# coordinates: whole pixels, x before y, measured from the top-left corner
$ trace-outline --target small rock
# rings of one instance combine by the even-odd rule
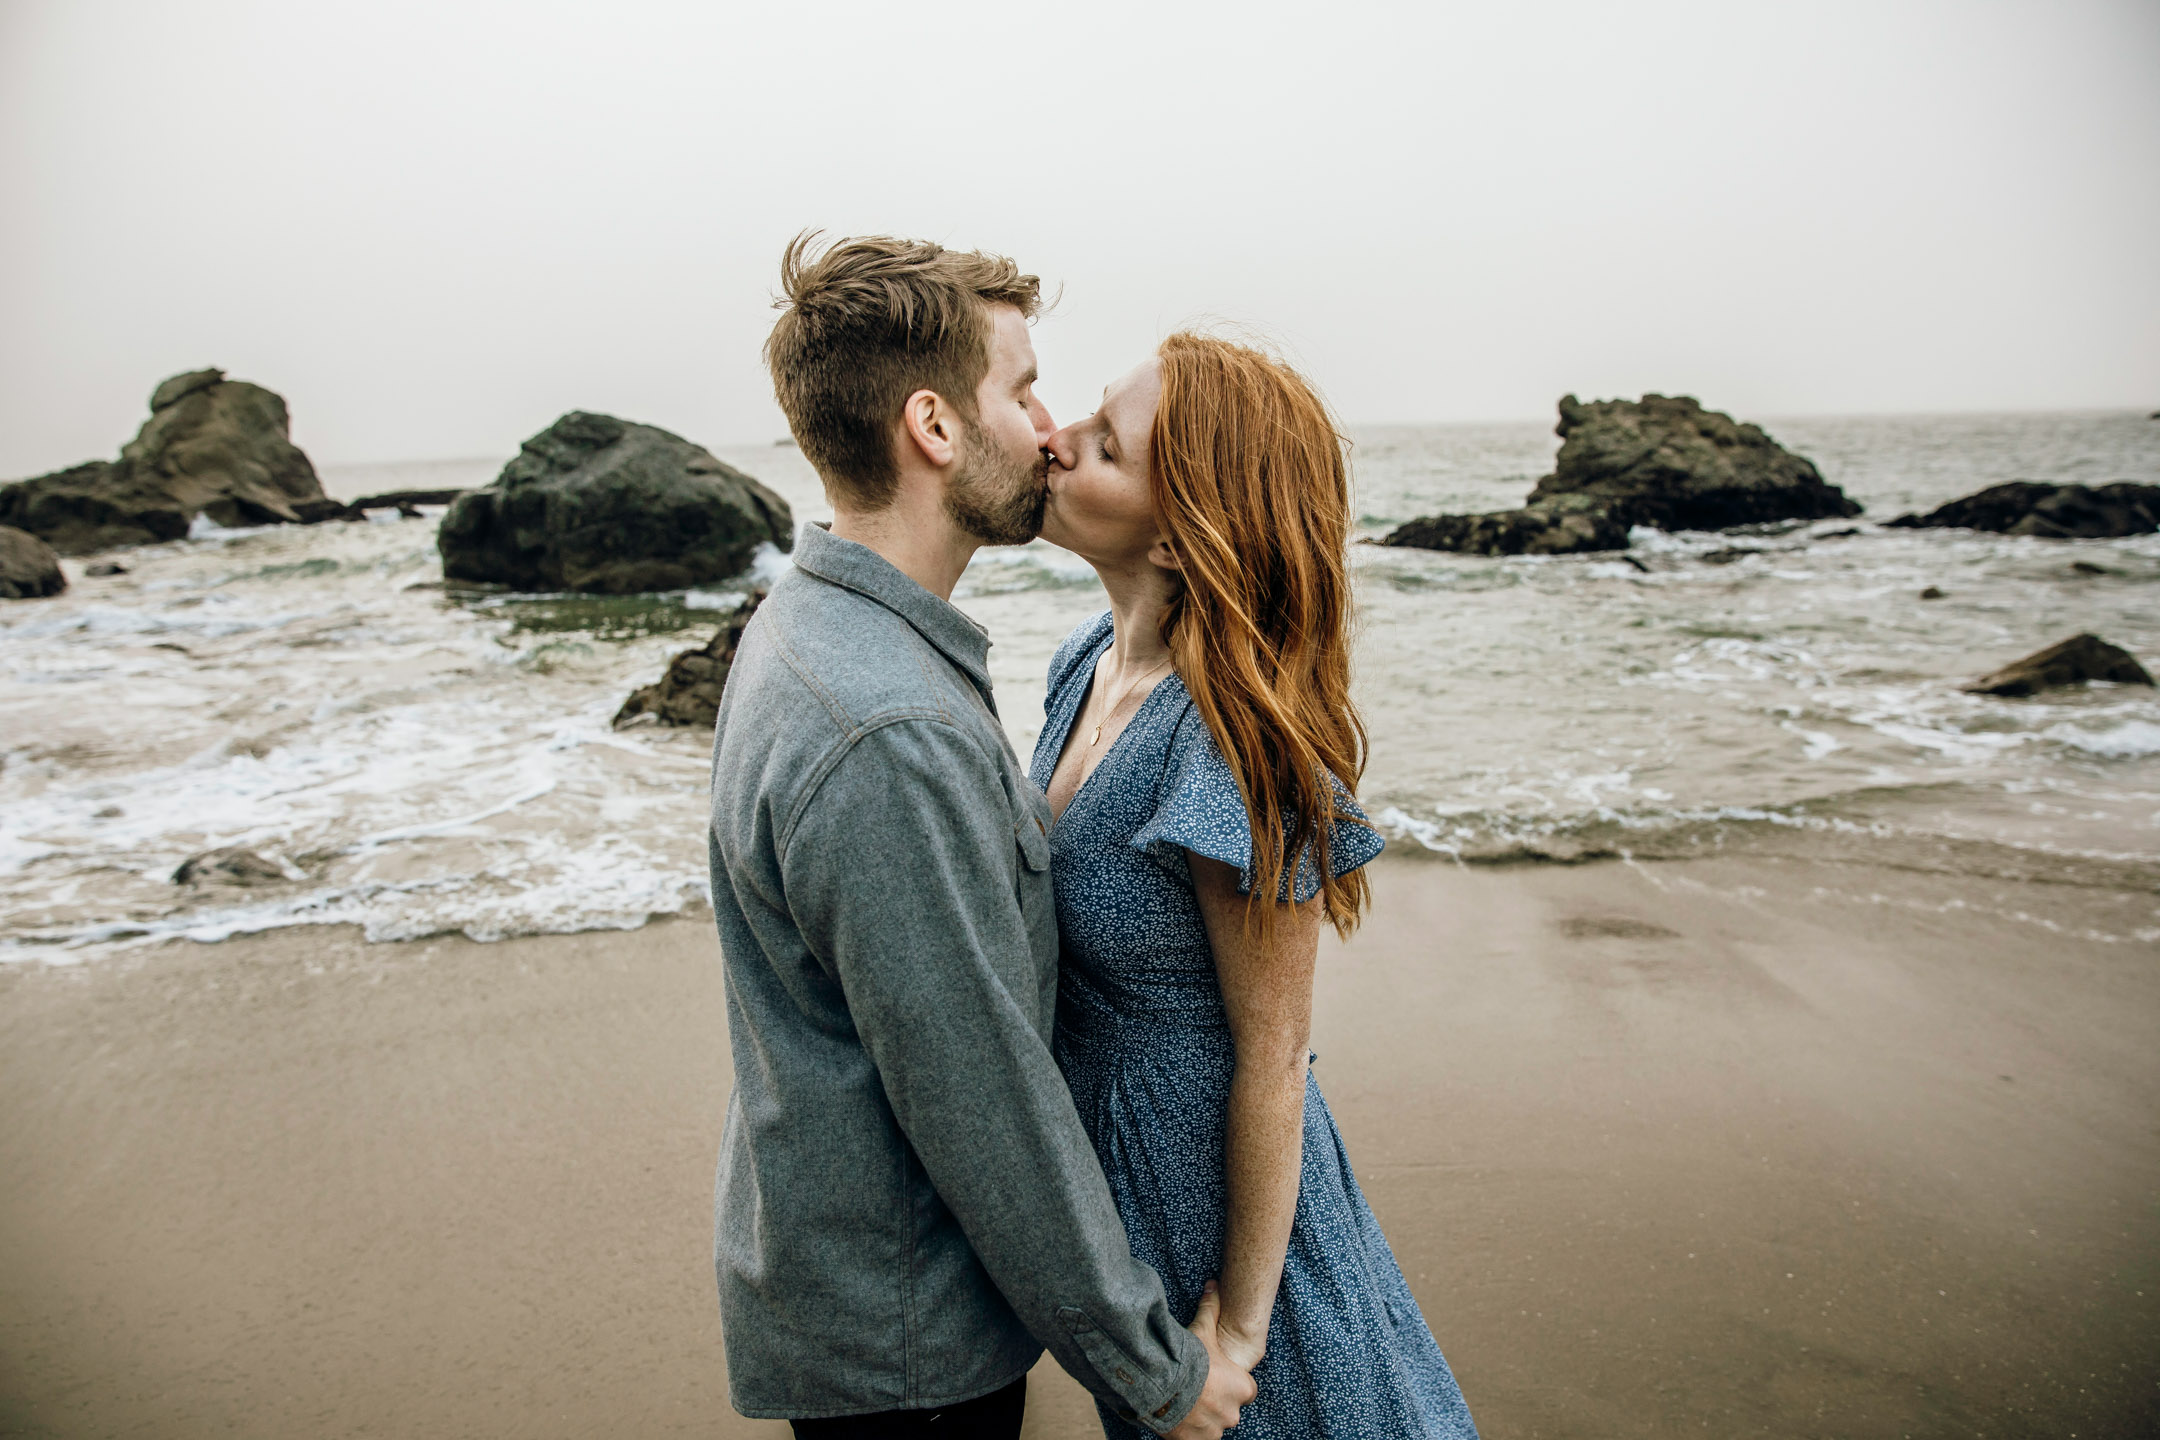
[[[1745,547],[1724,547],[1719,549],[1705,552],[1698,557],[1702,562],[1713,565],[1727,565],[1764,552],[1758,549]]]
[[[403,513],[422,505],[448,505],[467,492],[465,487],[447,489],[394,491],[365,496],[351,503],[351,508],[358,511],[377,509],[394,508]]]
[[[2097,680],[2151,686],[2154,679],[2130,653],[2087,632],[2038,651],[1963,687],[1967,693],[2012,697],[2030,696],[2044,689],[2074,685]]]
[[[118,818],[124,815],[124,810],[119,805],[108,805],[93,813],[93,818],[100,819]]]
[[[2088,561],[2079,560],[2071,563],[2070,568],[2073,572],[2084,575],[2095,576],[2109,575],[2115,573],[2102,566]]]
[[[744,630],[765,592],[756,591],[722,623],[718,632],[706,646],[676,654],[660,682],[635,690],[614,717],[613,726],[618,729],[651,723],[712,729],[731,665]]]
[[[0,525],[0,599],[40,598],[59,594],[67,588],[67,582],[54,551],[36,536],[16,528]]]
[[[192,855],[181,864],[172,876],[172,883],[191,886],[210,884],[248,888],[284,882],[287,878],[282,868],[253,851],[240,847],[226,847]]]
[[[85,575],[91,577],[106,577],[122,575],[130,573],[126,567],[116,562],[95,562],[85,568]]]
[[[1945,598],[1946,592],[1938,586],[1929,585],[1919,593],[1919,599],[1924,600],[1933,600]]]

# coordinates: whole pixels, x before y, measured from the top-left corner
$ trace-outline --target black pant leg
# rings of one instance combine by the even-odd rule
[[[1024,1376],[1003,1389],[972,1400],[933,1409],[900,1410],[863,1415],[792,1421],[796,1440],[1018,1440],[1024,1413],[1026,1381]]]

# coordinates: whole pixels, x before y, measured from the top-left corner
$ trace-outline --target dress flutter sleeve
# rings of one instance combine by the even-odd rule
[[[1128,842],[1190,884],[1187,851],[1239,868],[1239,892],[1249,894],[1254,881],[1251,828],[1237,781],[1197,710],[1188,702],[1165,755],[1156,809]],[[1349,818],[1336,818],[1331,825],[1328,844],[1330,867],[1337,877],[1362,867],[1381,852],[1384,842],[1342,783],[1332,777],[1339,809]],[[1311,845],[1297,859],[1295,894],[1300,903],[1311,900],[1321,889],[1319,870]],[[1286,816],[1284,832],[1286,843],[1292,825]]]

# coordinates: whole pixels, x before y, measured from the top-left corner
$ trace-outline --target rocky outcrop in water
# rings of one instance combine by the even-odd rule
[[[30,531],[65,556],[182,538],[197,514],[228,527],[349,518],[348,508],[326,496],[306,455],[290,442],[288,409],[280,395],[248,382],[226,380],[221,370],[209,369],[171,377],[153,391],[150,418],[114,462],[96,461],[0,487],[0,523]]]
[[[67,582],[54,551],[35,535],[13,527],[0,526],[0,599],[40,598],[58,594],[66,589]]]
[[[1961,688],[1970,693],[2009,697],[2029,696],[2042,690],[2096,681],[2153,686],[2153,678],[2130,652],[2085,632],[2016,661]]]
[[[600,414],[571,412],[528,441],[492,485],[457,496],[437,533],[446,579],[500,583],[521,590],[627,593],[688,588],[742,574],[761,542],[791,549],[794,520],[781,496],[692,443],[666,431]]]
[[[1538,482],[1522,510],[1473,515],[1442,515],[1411,521],[1385,537],[1384,544],[1488,554],[1565,553],[1626,548],[1629,528],[1715,530],[1765,522],[1854,516],[1862,508],[1822,478],[1813,463],[1784,449],[1758,427],[1703,408],[1694,398],[1647,394],[1639,401],[1580,402],[1572,394],[1559,401],[1561,447],[1553,473]]]
[[[721,624],[721,628],[706,646],[676,654],[660,682],[635,690],[614,717],[613,725],[619,729],[645,715],[664,725],[713,728],[728,674],[745,627],[764,596],[764,591],[756,591]]]
[[[2063,539],[2117,538],[2160,531],[2160,486],[2121,482],[2098,486],[2017,481],[1996,485],[1946,504],[1925,515],[1903,515],[1886,523],[1903,528],[1965,528],[2007,534]]]

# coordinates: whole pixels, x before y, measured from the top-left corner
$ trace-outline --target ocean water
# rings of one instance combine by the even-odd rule
[[[2160,697],[2148,688],[2097,686],[2018,701],[1962,695],[1957,684],[2064,636],[2090,629],[2160,665],[2160,537],[2072,543],[1878,528],[1876,522],[2008,479],[2160,482],[2160,424],[2129,413],[1788,419],[1766,425],[1868,507],[1863,519],[1715,535],[1640,532],[1632,556],[1483,559],[1359,545],[1352,555],[1360,602],[1356,687],[1373,743],[1361,794],[1397,849],[1463,863],[1556,861],[1850,840],[1878,860],[2149,886],[2160,876]],[[624,695],[697,643],[744,586],[786,567],[774,553],[734,587],[633,598],[479,596],[442,588],[431,513],[358,525],[217,531],[117,555],[128,575],[74,580],[65,597],[0,605],[0,959],[69,960],[181,936],[204,940],[294,924],[354,923],[384,941],[457,930],[478,938],[635,925],[703,904],[706,734],[609,725]],[[1356,430],[1357,504],[1366,538],[1416,514],[1517,504],[1557,448],[1547,423]],[[1091,571],[1074,557],[1040,543],[980,554],[954,598],[990,629],[1001,712],[1024,754],[1040,726],[1044,666],[1060,638],[1104,603]],[[325,470],[332,494],[487,482],[499,459]],[[258,850],[287,876],[260,888],[178,887],[170,876],[187,855],[230,844]],[[827,516],[814,477],[792,447],[721,448],[718,452],[787,495],[801,521]],[[2160,911],[2115,939],[2160,941]]]

